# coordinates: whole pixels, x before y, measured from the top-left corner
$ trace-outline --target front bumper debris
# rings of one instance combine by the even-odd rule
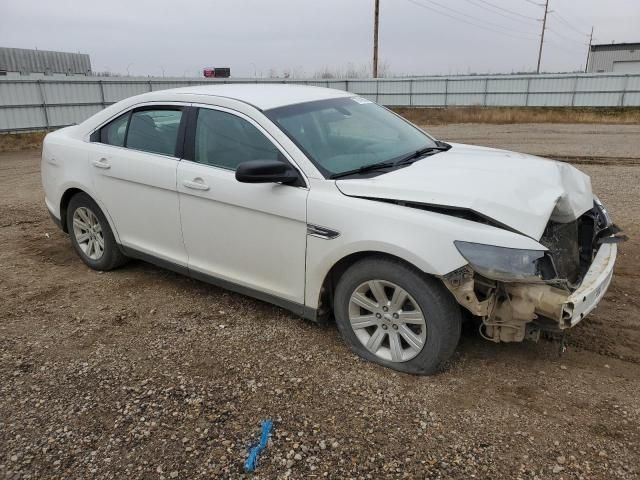
[[[559,331],[574,326],[596,307],[606,292],[612,278],[617,252],[617,245],[613,243],[602,243],[599,248],[588,270],[577,289],[572,292],[544,283],[507,283],[491,281],[478,276],[468,265],[443,277],[443,282],[462,306],[469,310],[472,314],[482,318],[482,335],[488,339],[497,342],[518,342],[528,338],[537,338],[540,329]]]
[[[617,253],[617,245],[614,243],[603,243],[600,247],[593,261],[580,286],[571,295],[565,303],[563,309],[565,313],[565,318],[561,328],[568,328],[574,326],[593,310],[600,301],[606,292],[611,282]]]

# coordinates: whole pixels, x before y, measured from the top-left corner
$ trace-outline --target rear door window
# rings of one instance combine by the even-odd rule
[[[126,133],[130,112],[127,113],[115,119],[101,129],[100,132],[99,141],[105,144],[124,147]]]
[[[165,108],[137,110],[132,113],[130,119],[125,142],[127,148],[171,156],[175,156],[180,123],[181,123],[183,113],[181,109],[172,109],[164,107]]]

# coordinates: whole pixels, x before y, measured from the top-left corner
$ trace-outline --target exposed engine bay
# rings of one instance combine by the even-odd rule
[[[482,320],[480,331],[483,337],[494,342],[519,342],[525,340],[538,340],[541,331],[558,333],[576,324],[595,306],[608,287],[616,254],[616,244],[627,237],[616,235],[621,231],[611,222],[607,211],[596,197],[593,208],[575,220],[565,223],[549,221],[539,242],[549,250],[537,262],[537,281],[504,281],[487,278],[467,265],[445,275],[442,280],[456,298],[458,302],[472,314]]]

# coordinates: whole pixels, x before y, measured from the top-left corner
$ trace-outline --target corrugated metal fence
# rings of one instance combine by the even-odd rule
[[[527,75],[424,77],[393,79],[274,80],[270,79],[190,79],[91,77],[70,77],[63,79],[16,80],[12,79],[0,80],[0,131],[19,131],[61,127],[80,122],[103,108],[124,98],[146,92],[183,86],[216,83],[295,83],[347,90],[388,106],[416,107],[481,106],[623,107],[640,106],[640,75],[590,74],[566,75]]]

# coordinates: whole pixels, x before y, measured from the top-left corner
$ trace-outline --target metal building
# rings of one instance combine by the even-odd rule
[[[591,45],[589,53],[587,67],[587,72],[594,73],[608,72],[623,73],[640,73],[640,43],[620,43],[618,44],[609,44]]]
[[[48,76],[53,75],[91,75],[91,67],[90,58],[88,54],[26,49],[0,47],[0,75],[5,76],[15,76],[35,74]]]

